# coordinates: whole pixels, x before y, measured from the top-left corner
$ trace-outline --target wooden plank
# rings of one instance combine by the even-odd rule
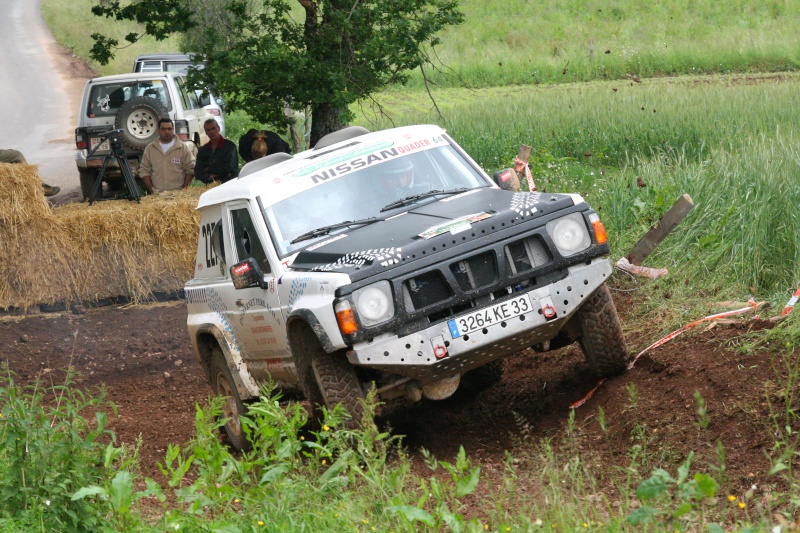
[[[633,248],[626,256],[629,262],[634,265],[640,265],[644,260],[666,237],[685,217],[693,207],[693,202],[691,198],[688,194],[682,194],[671,208],[667,212],[648,232]]]

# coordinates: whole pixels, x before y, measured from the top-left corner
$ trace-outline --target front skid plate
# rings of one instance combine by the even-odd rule
[[[453,338],[446,321],[401,338],[394,335],[386,335],[369,342],[358,343],[348,354],[349,361],[353,364],[417,379],[424,383],[463,373],[491,361],[553,338],[591,293],[606,281],[613,271],[609,259],[597,259],[590,264],[570,267],[569,274],[565,279],[529,292],[533,310],[529,312],[458,338]],[[543,315],[542,308],[550,302],[556,310],[557,317],[548,321]],[[443,356],[442,343],[447,350]]]

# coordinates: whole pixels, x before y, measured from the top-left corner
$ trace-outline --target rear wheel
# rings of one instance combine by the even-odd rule
[[[240,398],[225,358],[220,348],[216,347],[212,350],[211,383],[215,395],[225,398],[222,416],[227,419],[224,429],[229,441],[234,448],[240,451],[249,451],[251,446],[243,429],[240,416],[246,414],[246,407]]]
[[[610,293],[607,287],[604,283],[589,297],[579,310],[576,317],[580,330],[579,343],[589,365],[595,373],[602,377],[612,376],[623,372],[626,368],[628,353],[620,321]]]
[[[91,169],[87,169],[79,168],[79,176],[81,192],[84,200],[88,200],[93,190],[94,186],[99,174],[99,171]],[[102,185],[99,193],[102,197]]]
[[[347,428],[354,429],[360,426],[364,414],[363,403],[364,395],[353,367],[346,359],[343,353],[339,352],[331,354],[326,353],[321,348],[311,357],[311,365],[316,383],[325,406],[330,410],[340,403],[350,416],[345,424]]]

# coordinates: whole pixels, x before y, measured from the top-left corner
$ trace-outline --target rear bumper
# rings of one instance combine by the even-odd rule
[[[588,297],[610,277],[613,268],[607,258],[594,259],[589,265],[584,264],[568,268],[569,276],[557,282],[526,292],[514,293],[514,297],[525,294],[529,295],[532,310],[523,314],[465,335],[453,335],[447,321],[432,326],[424,330],[402,337],[388,333],[368,342],[357,343],[348,354],[349,361],[353,364],[416,379],[423,383],[431,382],[470,370],[502,357],[555,337]],[[556,310],[556,316],[548,320],[543,311],[548,306]]]

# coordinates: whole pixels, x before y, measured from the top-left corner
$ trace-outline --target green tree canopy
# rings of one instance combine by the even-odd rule
[[[231,109],[242,109],[261,122],[279,123],[283,120],[286,105],[299,110],[310,106],[312,113],[311,145],[327,133],[339,129],[352,118],[348,106],[390,84],[406,82],[409,71],[431,62],[429,52],[440,42],[436,34],[446,26],[464,22],[456,0],[297,0],[297,4],[288,0],[141,0],[124,5],[120,0],[105,0],[93,9],[94,14],[120,20],[134,20],[144,25],[144,32],[160,40],[173,33],[184,33],[189,44],[206,59],[206,68],[195,74],[226,96]],[[119,43],[96,33],[92,59],[106,63]],[[125,38],[132,43],[141,36],[132,34]],[[217,13],[215,17],[201,16],[210,12]]]

